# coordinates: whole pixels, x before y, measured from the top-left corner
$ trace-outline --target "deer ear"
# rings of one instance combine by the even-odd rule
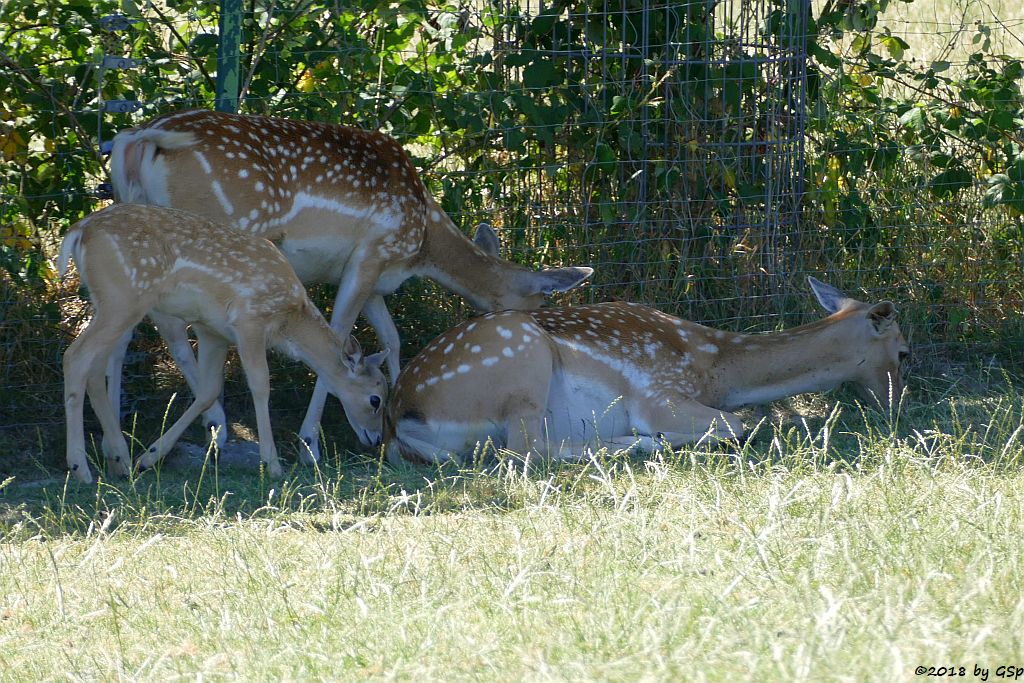
[[[387,358],[390,351],[389,348],[385,348],[384,350],[367,356],[364,361],[368,366],[373,367],[380,368]]]
[[[888,331],[896,321],[898,311],[893,303],[889,301],[883,301],[870,307],[866,313],[877,335],[881,335]]]
[[[494,257],[500,257],[500,250],[501,244],[498,236],[488,223],[482,221],[477,227],[474,235],[473,242],[483,251],[487,254]]]
[[[850,300],[847,296],[837,289],[820,281],[813,277],[808,276],[808,282],[819,303],[828,313],[832,314],[842,309],[846,302]]]
[[[354,336],[350,334],[346,339],[343,346],[342,363],[350,370],[354,370],[356,365],[360,362],[363,356],[363,352],[361,346]]]
[[[563,267],[546,269],[533,274],[530,280],[530,293],[538,293],[549,295],[555,292],[564,292],[576,287],[592,275],[594,269],[587,267]]]

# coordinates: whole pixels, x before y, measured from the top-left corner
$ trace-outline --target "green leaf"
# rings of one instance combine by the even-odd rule
[[[936,175],[929,181],[928,186],[932,195],[937,197],[944,198],[951,197],[960,191],[973,185],[973,179],[971,174],[967,169],[960,165],[956,165],[948,168],[942,172]]]
[[[889,35],[887,36],[880,37],[880,41],[893,59],[898,60],[902,59],[905,51],[910,45],[898,37]]]
[[[982,200],[982,206],[985,208],[992,208],[1001,204],[1011,204],[1015,202],[1015,186],[1009,176],[1005,174],[998,173],[991,176],[985,181],[988,186]]]
[[[523,78],[523,83],[526,88],[531,89],[542,89],[560,83],[563,79],[563,74],[561,70],[557,68],[553,61],[549,59],[539,59],[531,63],[524,69]]]
[[[922,107],[914,106],[910,108],[899,117],[899,123],[907,128],[916,129],[924,129],[926,124],[925,110]]]
[[[869,51],[872,44],[871,35],[867,33],[856,35],[851,44],[851,48],[855,53],[862,54]]]
[[[613,116],[619,116],[632,110],[632,103],[629,97],[618,95],[612,97],[612,104],[610,112]]]

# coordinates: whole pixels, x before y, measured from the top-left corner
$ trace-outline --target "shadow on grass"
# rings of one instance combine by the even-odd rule
[[[224,464],[209,456],[192,468],[161,467],[125,480],[101,480],[88,487],[70,481],[58,463],[28,456],[0,469],[0,539],[20,537],[86,536],[115,529],[181,534],[190,524],[223,524],[246,520],[262,520],[327,532],[371,524],[382,515],[459,513],[469,510],[502,513],[521,508],[549,494],[587,496],[612,492],[654,463],[680,474],[726,478],[735,476],[872,471],[897,447],[927,465],[933,453],[1019,468],[1022,449],[1015,444],[1022,430],[1021,382],[1000,370],[969,374],[968,391],[961,371],[920,381],[891,416],[861,407],[850,393],[801,397],[774,404],[763,419],[754,410],[742,414],[749,433],[744,442],[679,449],[666,454],[599,453],[598,457],[583,462],[535,462],[524,475],[521,460],[488,453],[468,465],[387,466],[379,455],[350,452],[344,441],[327,444],[324,461],[317,467],[296,464],[294,452],[283,451],[287,474],[275,482],[253,464]],[[294,435],[279,429],[279,445],[295,441]],[[954,440],[957,448],[937,448]]]

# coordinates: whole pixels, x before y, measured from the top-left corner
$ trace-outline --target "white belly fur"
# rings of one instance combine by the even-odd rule
[[[633,430],[627,405],[614,390],[591,377],[569,374],[559,371],[552,377],[543,426],[545,433],[534,437],[546,442],[551,455],[557,457],[568,445],[586,443],[596,445],[600,440],[631,435]],[[470,456],[489,439],[499,448],[507,446],[508,436],[505,425],[487,419],[473,422],[434,420],[426,424],[406,419],[398,424],[399,439],[425,457],[445,460],[452,456],[463,458]]]
[[[317,282],[337,283],[340,279],[345,266],[352,254],[352,245],[336,236],[327,236],[300,238],[286,238],[277,245],[302,282],[307,284]]]
[[[559,370],[552,377],[547,404],[546,419],[549,439],[553,442],[594,442],[601,438],[611,438],[633,433],[627,403],[615,389],[588,376],[577,375]]]
[[[191,323],[198,323],[233,343],[237,343],[229,315],[223,304],[213,300],[207,292],[182,284],[162,296],[154,308],[159,312],[171,316],[178,317]]]

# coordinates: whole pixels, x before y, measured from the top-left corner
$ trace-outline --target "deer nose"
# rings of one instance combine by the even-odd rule
[[[362,430],[362,440],[364,445],[376,448],[382,443],[382,435],[378,432],[371,432],[365,429]]]

